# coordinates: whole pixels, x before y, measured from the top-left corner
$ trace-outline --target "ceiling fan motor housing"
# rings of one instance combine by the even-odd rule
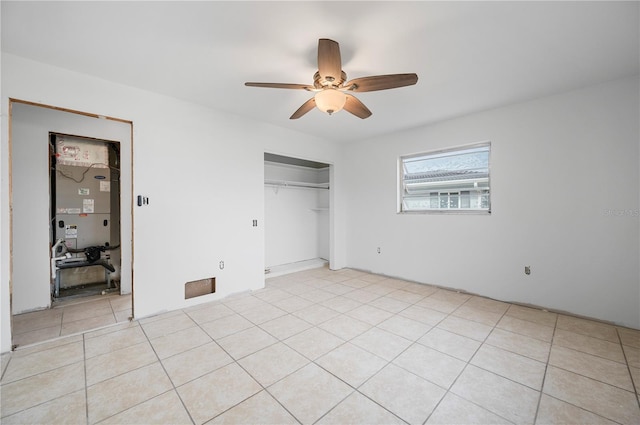
[[[318,89],[322,89],[328,87],[335,87],[335,88],[339,87],[346,81],[347,77],[346,73],[342,70],[341,73],[340,78],[335,78],[331,76],[326,76],[328,77],[323,78],[318,71],[314,75],[314,87]]]

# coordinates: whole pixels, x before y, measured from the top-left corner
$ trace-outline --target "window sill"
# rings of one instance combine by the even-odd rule
[[[466,210],[445,209],[441,210],[426,210],[404,211],[397,211],[397,214],[404,215],[404,214],[411,215],[417,214],[422,215],[428,215],[432,214],[437,215],[491,215],[491,210],[472,210],[470,209]]]

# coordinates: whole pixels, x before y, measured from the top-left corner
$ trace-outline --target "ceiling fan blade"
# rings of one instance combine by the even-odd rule
[[[372,112],[358,99],[354,96],[346,93],[346,102],[343,109],[360,118],[365,119],[372,115]]]
[[[362,92],[383,90],[407,86],[416,84],[418,80],[418,76],[414,73],[409,73],[405,74],[396,74],[372,76],[353,79],[345,84],[344,87],[356,92]]]
[[[341,58],[339,44],[333,40],[327,39],[319,39],[318,46],[318,70],[322,79],[331,82],[340,80],[342,71],[341,64]]]
[[[301,84],[276,83],[270,83],[250,82],[246,82],[244,86],[255,87],[271,88],[290,89],[299,89],[310,90],[315,89],[309,85]]]
[[[290,118],[291,119],[298,119],[311,110],[316,106],[315,102],[315,98],[311,98],[302,105],[299,109],[294,112]]]

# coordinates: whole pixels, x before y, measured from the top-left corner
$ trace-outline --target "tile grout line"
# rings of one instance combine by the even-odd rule
[[[81,389],[78,389],[78,390],[70,392],[65,394],[59,395],[59,396],[52,399],[43,401],[41,402],[17,411],[6,416],[5,416],[1,418],[5,418],[13,416],[19,414],[28,410],[33,409],[39,407],[56,400],[63,398],[76,392],[81,391]],[[16,382],[20,382],[18,381],[13,381],[12,383]],[[85,410],[86,408],[86,400],[85,402]],[[32,376],[36,376],[38,375],[34,375]],[[2,422],[0,419],[0,423]],[[45,373],[47,372],[42,372]]]
[[[379,327],[379,325],[385,321],[395,317],[404,317],[399,313],[410,307],[416,305],[423,300],[430,297],[434,293],[423,297],[419,300],[409,304],[408,306],[398,312],[391,312],[382,308],[380,309],[393,315],[392,316],[374,325],[367,323],[369,327],[367,331],[376,328],[400,337],[405,338],[411,342],[406,348],[396,355],[393,359],[389,361],[379,370],[357,387],[351,385],[323,367],[315,362],[319,359],[356,338],[363,333],[359,334],[346,341],[341,337],[337,337],[343,341],[341,344],[325,353],[314,360],[309,359],[304,356],[308,361],[305,365],[288,374],[277,382],[279,382],[307,365],[312,363],[334,377],[353,389],[345,398],[341,400],[322,415],[317,421],[320,420],[332,411],[349,397],[355,393],[359,394],[370,400],[380,407],[397,417],[397,415],[359,391],[358,389],[372,378],[372,377],[377,375],[379,371],[387,367],[400,356],[410,348],[416,344],[423,345],[417,341],[423,337],[434,329],[443,321],[450,317],[455,317],[464,320],[468,320],[471,322],[482,324],[486,326],[486,323],[480,322],[462,317],[456,316],[455,312],[463,306],[468,304],[475,296],[471,294],[466,294],[471,296],[452,311],[448,313],[443,313],[445,316],[434,325],[426,324],[430,326],[429,330],[425,331],[420,337],[414,340],[413,339],[404,337],[394,332],[388,331]],[[279,338],[265,330],[259,325],[249,320],[241,313],[240,313],[231,309],[233,313],[248,320],[254,327],[259,329],[274,337],[276,342],[260,349],[253,353],[248,354],[237,360],[232,356],[230,356],[226,350],[212,337],[186,312],[183,310],[179,310],[184,314],[204,332],[208,335],[211,340],[216,343],[217,346],[231,358],[231,360],[254,380],[258,383],[263,390],[287,411],[294,418],[296,417],[281,404],[279,400],[270,393],[267,387],[264,386],[253,377],[238,361],[241,360],[249,356],[274,345],[280,342],[294,351],[297,352],[296,350],[290,347]],[[540,341],[547,342],[522,333],[497,327],[502,318],[506,317],[510,307],[502,313],[499,320],[492,327],[491,331],[484,338],[469,359],[465,363],[464,367],[456,377],[435,406],[425,420],[426,423],[429,419],[438,408],[442,402],[443,399],[450,393],[459,397],[457,394],[451,392],[450,390],[458,380],[471,363],[471,362],[481,348],[485,345],[493,347],[493,345],[487,342],[488,338],[495,329],[499,329],[503,331]],[[542,397],[544,393],[543,390],[549,366],[557,367],[550,364],[550,355],[554,345],[561,347],[561,345],[554,344],[555,335],[560,328],[558,326],[559,316],[556,312],[556,316],[550,343],[546,343],[549,345],[549,351],[546,357],[544,373],[540,389],[538,392],[538,401],[536,407],[534,418],[534,423],[538,418]],[[86,356],[87,331],[82,333],[83,349],[83,354],[85,401],[85,411],[87,422],[89,424],[88,381],[87,371],[88,367]],[[166,375],[169,379],[172,385],[172,389],[178,394],[184,408],[192,421],[194,422],[182,399],[177,392],[177,389],[171,378],[164,367],[163,361],[160,359],[147,334],[142,326],[140,326],[147,340],[153,350],[157,360],[163,368]],[[622,349],[625,363],[631,379],[632,385],[636,389],[631,371],[627,354],[624,349],[624,345],[618,327],[614,326],[618,339],[618,344]],[[370,304],[371,303],[384,298],[387,298],[402,302],[406,302],[407,301],[398,300],[392,297],[389,297],[389,293],[382,295],[376,293],[377,297],[370,301],[365,303],[361,303],[361,305],[369,305],[370,307],[381,308]],[[269,301],[263,300],[259,297],[255,296],[255,298],[259,299],[264,302],[283,311],[284,315],[266,321],[265,323],[275,319],[289,315],[297,318],[306,322],[306,320],[302,319],[283,309],[274,305]],[[324,286],[318,287],[311,285],[307,285],[310,289],[306,292],[313,291],[325,291],[333,295],[332,299],[342,295],[334,294],[330,291],[325,290]],[[259,391],[230,407],[224,411],[217,414],[214,418],[223,414],[249,399],[257,395],[261,391]],[[549,396],[555,399],[560,400],[570,405],[600,417],[604,417],[598,414],[564,401],[555,397]],[[378,284],[380,282],[368,282],[368,285],[360,288],[350,287],[352,288],[351,292],[359,290],[366,290],[367,287]],[[3,378],[7,371],[13,357],[11,354],[2,372],[1,377]],[[597,379],[586,376],[576,372],[568,371],[590,379],[614,387],[618,387],[615,385],[600,381]],[[311,326],[309,329],[318,328],[316,329],[327,331],[319,327],[328,320],[326,320],[316,324],[308,322]],[[485,410],[490,411],[486,408],[462,397],[461,398]],[[498,347],[500,349],[528,358],[528,356],[513,352],[504,348]],[[502,375],[495,373],[498,376],[502,377],[517,384],[525,385],[506,377],[503,377]],[[531,323],[541,325],[539,323],[525,319],[519,319],[518,317],[512,316],[518,319]],[[569,347],[565,347],[571,350],[591,355],[591,354]],[[467,336],[456,333],[458,332],[449,331],[453,334],[468,338]],[[317,302],[308,307],[315,305],[319,306],[323,304]],[[359,346],[357,347],[369,353],[370,351]],[[334,309],[339,315],[344,315],[347,313],[342,313]],[[345,281],[333,282],[333,284],[340,284]],[[638,395],[637,388],[635,391],[636,397],[636,401],[638,401],[637,393]],[[180,332],[180,330],[167,334],[172,335],[175,333]],[[445,355],[456,358],[447,353],[441,352]],[[152,399],[166,393],[166,392],[150,398]],[[314,279],[324,280],[323,277],[318,277]],[[131,406],[123,411],[131,409],[136,406]],[[289,292],[285,291],[293,296],[299,296]],[[307,330],[307,329],[291,336],[294,336]],[[432,382],[430,380],[420,377],[428,382]],[[485,370],[491,373],[494,373],[485,369],[480,367],[480,369]],[[370,353],[375,356],[379,357],[376,353]],[[60,318],[61,323],[63,321],[62,314]],[[408,372],[418,376],[414,372],[408,371]],[[505,303],[512,306],[517,304]],[[331,307],[323,306],[332,310],[334,310]],[[393,292],[402,289],[396,288]],[[601,356],[593,355],[595,357],[602,358]],[[113,306],[110,307],[113,313]],[[137,406],[143,403],[137,403],[136,405]],[[485,311],[481,307],[479,310]],[[473,338],[469,338],[476,341],[478,341]],[[190,349],[198,348],[196,346]],[[329,333],[335,336],[337,336],[330,332]],[[407,319],[414,320],[406,317],[405,317]],[[351,279],[358,279],[355,277]],[[174,355],[180,354],[179,352]],[[442,289],[448,291],[450,290],[444,289]],[[439,352],[441,351],[433,349]],[[539,360],[533,359],[539,362]],[[558,368],[564,370],[566,369],[560,368]],[[602,359],[611,360],[604,358]],[[473,365],[475,367],[479,367],[474,365]]]
[[[148,336],[143,326],[139,322],[139,325],[149,345],[155,354],[156,358],[167,378],[171,384],[172,389],[176,394],[193,425],[197,425],[195,421],[184,402],[178,391],[176,386],[171,378],[151,341]],[[136,405],[139,405],[168,392],[169,391],[157,395]],[[185,315],[197,325],[197,323],[189,316],[185,312]],[[184,312],[182,309],[180,311]],[[129,409],[133,407],[132,405]]]
[[[573,403],[545,393],[542,394],[545,396],[566,404],[571,406],[579,410],[602,419],[604,423],[608,423],[626,425],[616,420],[606,417],[601,414],[593,412],[577,405]]]
[[[310,362],[323,370],[342,382],[347,386],[351,387],[352,391],[335,405],[326,412],[313,423],[318,422],[337,407],[349,397],[355,393],[357,393],[365,397],[383,409],[387,411],[406,423],[409,423],[390,410],[360,391],[358,390],[381,371],[391,364],[392,360],[389,361],[357,345],[351,343],[350,341],[358,337],[357,336],[343,342],[343,343],[324,354],[314,360],[310,360]],[[386,364],[368,378],[363,381],[360,385],[356,387],[351,384],[316,362],[319,359],[330,353],[336,349],[347,344],[349,343],[360,349],[369,353],[370,354],[387,362]]]
[[[603,381],[594,377],[588,376],[573,370],[567,369],[563,367],[547,363],[548,365],[556,369],[561,370],[568,373],[579,376],[586,379],[602,384],[616,389],[630,393],[635,395],[636,394],[635,390],[632,391],[611,383]],[[582,352],[576,350],[572,350],[577,352],[582,353]],[[631,382],[633,386],[633,381],[631,381]],[[583,410],[587,410],[584,407]],[[592,413],[596,413],[591,411],[590,411]],[[567,347],[562,347],[565,348]],[[546,373],[546,368],[545,371]]]
[[[470,364],[475,367],[479,367],[471,364],[471,361],[475,356],[480,349],[486,342],[487,339],[496,327],[500,320],[507,314],[508,307],[502,314],[499,319],[484,339],[479,345],[474,352],[465,363],[465,365],[463,368],[453,381],[449,387],[445,389],[445,393],[425,420],[423,424],[427,423],[429,419],[437,409],[441,403],[448,394],[452,394],[483,409],[496,415],[502,418],[502,415],[492,411],[483,406],[482,406],[455,393],[451,392],[451,390],[458,380],[463,374]],[[449,317],[459,308],[465,305],[465,304],[474,297],[470,297],[453,311],[447,314],[438,324],[445,320]],[[436,328],[437,324],[433,326]],[[502,376],[500,375],[496,374],[498,376]],[[452,333],[459,335],[453,332]],[[494,373],[489,371],[487,372]],[[441,352],[437,350],[435,351]],[[503,419],[507,420],[506,418]],[[511,422],[510,420],[507,421]]]
[[[534,424],[536,423],[540,410],[541,401],[544,394],[544,387],[546,379],[549,366],[550,356],[551,358],[551,352],[553,348],[553,342],[557,328],[558,320],[559,315],[556,315],[556,319],[554,324],[554,328],[550,344],[549,351],[545,364],[545,368],[538,398],[538,402],[536,407],[536,411],[534,417]]]
[[[358,394],[366,398],[375,404],[379,407],[388,412],[403,422],[409,424],[408,422],[387,408],[381,405],[376,401],[372,399],[368,396],[344,381],[340,380],[350,386],[353,390],[346,396],[335,405],[322,415],[313,423],[316,424],[334,410],[340,405],[348,398],[357,393]],[[338,379],[341,379],[329,371],[323,368],[327,372]],[[360,385],[361,387],[364,383]]]
[[[0,374],[0,388],[6,384],[3,381],[6,373],[13,358],[13,351],[9,351],[8,353],[3,353],[3,354],[8,356],[8,359],[6,364],[3,368]]]
[[[195,425],[196,422],[193,419],[189,410],[180,396],[180,394],[164,366],[160,357],[157,352],[150,340],[148,335],[141,323],[138,322],[138,326],[140,326],[142,333],[147,340],[146,342],[148,343],[156,357],[156,359],[162,368],[162,370],[167,378],[171,384],[171,389],[175,392],[179,399],[182,406],[187,413],[192,424]],[[138,406],[148,401],[167,393],[172,390],[170,390],[159,394],[157,394],[148,400],[143,401],[120,412],[117,412],[109,417],[112,417],[120,413],[125,412],[133,407]],[[150,365],[146,365],[141,367],[146,367]],[[192,321],[191,317],[187,316]]]
[[[454,311],[450,313],[446,316],[444,317],[448,317],[452,315],[455,311],[454,309]],[[391,313],[395,316],[399,314],[397,313]],[[505,311],[501,317],[503,317],[506,313],[506,311]],[[375,327],[376,327],[380,324],[376,325],[373,325],[372,328]],[[438,324],[434,325],[433,324],[432,328],[436,327],[437,325]],[[327,371],[329,373],[333,376],[336,376],[331,373],[331,372]],[[258,324],[257,326],[254,322],[254,326],[260,327]],[[319,326],[317,325],[313,325],[312,323],[312,326],[317,327]],[[416,342],[415,341],[414,341],[413,340],[411,345],[414,345],[412,344]],[[281,342],[279,338],[276,337],[276,339],[279,339],[277,340]],[[425,334],[429,332],[430,331],[426,331]],[[237,314],[242,315],[241,313],[237,313]],[[315,359],[314,361],[311,362],[315,363]],[[390,362],[392,361],[388,362],[388,363],[392,363]],[[341,378],[335,377],[339,379]],[[444,320],[443,318],[441,321]],[[340,345],[343,345],[345,343],[342,344]],[[320,367],[322,366],[317,365]],[[346,343],[347,342],[349,341],[344,342]],[[495,329],[495,324],[494,327]],[[290,314],[289,312],[288,314]],[[260,329],[262,329],[261,327]],[[400,355],[399,353],[398,355]],[[317,303],[316,302],[316,304],[317,304]],[[407,306],[407,308],[408,308],[408,307]],[[392,315],[392,317],[393,317],[393,316]],[[457,316],[456,315],[456,317],[457,317]],[[252,323],[253,323],[253,322],[252,321]],[[555,328],[554,327],[554,329],[555,329]],[[431,330],[431,329],[430,328],[430,330]],[[268,332],[267,331],[267,333],[268,333]],[[486,341],[486,338],[485,339]],[[481,345],[482,345],[482,344],[481,343]],[[408,348],[408,347],[407,346],[407,348]],[[334,347],[334,349],[335,349],[335,348]],[[406,352],[406,349],[405,350]],[[477,350],[476,349],[476,351],[477,351]],[[446,354],[446,353],[445,352],[445,354]],[[396,355],[396,357],[397,357],[397,356]],[[236,360],[236,362],[237,362],[237,361]],[[467,361],[467,363],[468,363],[468,362]],[[244,369],[244,368],[243,367],[243,369]],[[323,369],[324,369],[324,368],[323,367]],[[245,369],[245,371],[246,371],[246,370]],[[248,373],[248,372],[247,371],[247,373]],[[250,375],[251,375],[251,374],[250,373]],[[514,380],[514,382],[515,382],[515,381]],[[266,388],[265,387],[265,389],[266,389]],[[275,397],[274,396],[274,398],[275,398]],[[338,402],[338,404],[339,404],[339,403]],[[376,402],[376,404],[377,404],[377,403]],[[284,406],[283,405],[283,407],[284,407]],[[334,405],[334,407],[335,407],[335,406]],[[436,405],[436,407],[437,407],[437,406]],[[385,410],[386,410],[386,409],[385,408]],[[435,410],[435,409],[434,408],[434,410]],[[433,412],[432,411],[432,413],[433,413]],[[326,413],[325,414],[326,416]]]
[[[374,299],[366,303],[361,304],[364,305],[369,305],[370,307],[379,308],[384,311],[392,314],[392,316],[377,323],[372,325],[368,322],[367,324],[371,325],[371,328],[357,336],[359,336],[369,331],[374,328],[387,332],[391,333],[392,335],[399,336],[410,341],[409,345],[390,360],[387,360],[381,357],[365,348],[358,346],[360,345],[354,344],[354,345],[359,348],[387,362],[383,367],[373,374],[363,382],[357,387],[353,386],[322,366],[316,363],[317,359],[312,361],[313,363],[344,383],[354,389],[354,391],[369,399],[383,409],[388,411],[400,419],[404,422],[406,421],[380,404],[363,393],[358,390],[374,377],[381,371],[393,363],[394,360],[400,356],[415,344],[417,344],[417,340],[413,341],[409,339],[396,334],[397,333],[390,332],[378,327],[379,324],[396,316],[400,314],[398,313],[388,312],[388,311],[369,304],[374,301],[382,298],[388,296],[388,294],[385,295],[381,295]],[[393,366],[397,367],[410,373],[417,377],[426,381],[439,387],[439,385],[432,382],[418,375],[399,366],[394,363]],[[334,350],[348,343],[358,337],[356,336],[344,342],[344,343],[325,354],[319,357],[320,358]],[[432,329],[445,319],[449,314],[442,319],[435,325],[430,325],[431,327],[428,331],[424,332],[424,333],[421,337],[425,335]],[[409,305],[400,311],[403,311],[425,298],[424,296],[422,299],[417,301],[413,303],[408,303]],[[336,408],[344,399],[337,404],[322,416],[319,420],[323,417],[327,415],[330,411]],[[366,287],[372,284],[357,289],[366,290]],[[433,410],[425,420],[426,421],[433,412]],[[442,399],[442,397],[436,406],[437,407]],[[345,399],[350,396],[353,392],[346,397]],[[447,391],[445,391],[446,396]],[[444,353],[442,354],[448,355]]]
[[[310,362],[306,364],[313,364],[317,367],[323,370],[346,385],[353,390],[341,400],[332,407],[317,419],[314,423],[318,422],[336,408],[349,397],[355,393],[357,393],[365,397],[370,400],[381,408],[390,413],[399,419],[406,423],[404,420],[397,415],[378,403],[374,400],[362,393],[357,389],[361,387],[381,370],[388,366],[391,362],[378,356],[378,355],[367,350],[357,345],[354,346],[365,351],[387,362],[380,370],[376,372],[357,387],[355,387],[343,379],[336,375],[332,372],[316,362],[319,359],[330,353],[335,350],[345,345],[354,339],[363,334],[374,328],[377,328],[377,325],[372,325],[368,330],[361,333],[353,337],[349,340],[345,340],[341,337],[337,337],[343,341],[343,342],[329,351],[329,352],[323,354],[315,359],[311,359],[307,358],[304,354],[298,352],[295,348],[291,347],[283,341],[279,340],[283,344],[304,357]],[[313,327],[308,329],[316,328],[322,331],[325,329],[320,328],[319,325],[333,319],[329,319],[322,322],[315,324],[309,322]],[[276,383],[281,381],[306,366],[306,365],[302,367],[280,379]],[[347,312],[343,313],[325,306],[325,307],[337,312],[340,315],[345,315]],[[352,291],[347,291],[352,292],[359,289],[364,289],[362,288],[353,288]],[[278,399],[269,392],[270,395],[280,403]],[[336,295],[330,299],[335,298],[342,295],[333,294]],[[318,305],[323,306],[321,303],[315,303],[312,305]],[[368,303],[361,303],[361,305],[368,305]],[[330,332],[328,332],[332,335],[337,336]],[[379,296],[377,299],[381,298],[383,296]],[[407,349],[412,345],[411,343]],[[268,392],[267,388],[264,389]],[[353,318],[357,321],[358,319]],[[299,333],[304,332],[303,330]],[[271,386],[275,384],[274,382]],[[294,418],[296,416],[292,415]],[[407,350],[405,349],[403,352]],[[369,323],[366,324],[370,325]]]
[[[302,422],[288,409],[282,404],[278,398],[277,398],[260,382],[247,370],[236,360],[229,354],[227,353],[241,369],[251,377],[262,389],[262,390],[241,401],[216,415],[212,418],[207,421],[208,422],[232,409],[247,400],[255,396],[263,391],[265,392],[272,398],[289,414],[299,423],[302,424]],[[305,367],[311,363],[308,363],[268,386],[270,387],[281,381],[292,374],[295,373]]]
[[[268,345],[268,346],[261,349],[253,353],[248,354],[245,356],[239,359],[237,359],[231,355],[228,351],[213,338],[209,336],[216,345],[232,359],[232,363],[228,364],[236,364],[240,368],[258,384],[263,390],[257,392],[242,400],[241,401],[208,419],[205,423],[209,422],[232,409],[237,406],[249,399],[255,396],[264,390],[271,397],[288,413],[297,421],[301,424],[303,423],[297,419],[293,413],[288,410],[274,395],[270,393],[266,387],[259,381],[247,370],[238,362],[240,360],[258,352],[264,349],[271,347],[277,343],[281,343],[280,339],[270,334],[268,334],[274,337],[277,341],[276,343]],[[226,365],[209,372],[201,376],[206,376],[207,374],[212,373],[216,370],[218,370],[228,365]],[[309,364],[308,362],[307,364],[303,366],[290,373],[292,374],[296,372],[304,367]],[[285,378],[291,374],[289,374],[277,381],[270,385],[271,386]],[[204,329],[202,329],[198,323],[195,324],[204,332],[209,335]],[[268,332],[259,327],[259,325],[254,324],[254,326],[268,333]],[[190,381],[188,382],[192,382],[196,379]],[[234,314],[239,314],[238,312]],[[282,343],[286,346],[288,345]],[[195,378],[198,379],[200,378]],[[172,383],[173,385],[173,380]],[[177,388],[176,391],[177,393]],[[181,400],[182,402],[182,397]],[[184,401],[183,404],[184,406]],[[186,405],[185,408],[186,410]],[[195,420],[194,423],[195,425]]]
[[[85,410],[86,424],[89,425],[89,400],[88,391],[87,372],[86,349],[86,340],[84,332],[82,335],[83,358],[84,374],[84,382],[85,404]]]
[[[59,328],[58,337],[63,337],[62,333],[64,321],[65,307],[67,306],[64,306],[61,310],[59,325]],[[84,341],[84,337],[83,335],[83,339]]]
[[[554,344],[552,339],[549,355],[545,367],[545,374],[543,375],[543,379],[541,393],[536,412],[536,420],[539,413],[539,409],[542,397],[542,395],[553,398],[567,404],[586,412],[612,422],[617,422],[616,420],[606,417],[599,413],[590,410],[554,396],[544,393],[544,386],[549,366],[586,378],[605,385],[625,391],[630,392],[630,391],[612,384],[575,372],[549,363],[552,349]],[[619,335],[617,327],[615,326],[620,345],[623,344]],[[554,328],[554,338],[556,330],[558,330],[557,324],[559,315],[558,314],[556,321],[556,325]],[[633,386],[633,380],[629,369],[629,373]],[[578,350],[572,350],[582,353],[585,352]],[[561,347],[570,349],[572,348],[560,346]],[[640,408],[640,400],[638,403]],[[622,349],[623,353],[624,356],[624,349]]]
[[[425,424],[437,409],[440,405],[442,401],[450,392],[450,390],[455,384],[459,378],[464,372],[469,364],[471,360],[482,346],[490,334],[490,332],[484,340],[478,347],[465,363],[465,365],[463,368],[453,381],[449,387],[445,389],[445,393],[424,421],[423,424]],[[447,315],[444,317],[433,326],[431,330],[425,333],[425,335],[433,329],[437,328],[438,325],[448,318],[452,316],[452,315],[455,311],[469,302],[473,298],[470,297],[452,311],[448,313],[440,312]],[[455,333],[441,328],[437,329],[445,330],[454,334],[467,338],[466,336]],[[457,359],[457,357],[454,357],[447,353],[442,352],[439,350],[435,350],[449,356]],[[495,324],[492,328],[492,331],[495,327]],[[481,406],[484,410],[488,410]],[[503,317],[506,312],[503,313]],[[426,297],[427,298],[430,296]],[[432,347],[427,347],[430,348]]]
[[[640,382],[638,383],[635,382],[633,374],[631,372],[631,367],[629,363],[622,339],[619,330],[616,326],[616,333],[618,337],[619,342],[626,364],[627,368],[635,394],[635,398],[638,403],[638,407],[640,408],[640,400],[638,396],[638,386],[640,386]]]
[[[554,333],[555,335],[556,324],[558,320],[558,315],[556,314],[555,322],[553,327],[553,331],[554,330],[552,335],[551,342],[549,342],[542,340],[540,341],[544,342],[549,345],[549,349],[551,349]],[[504,330],[510,333],[514,333],[514,334],[528,337],[537,340],[539,339],[535,338],[534,338],[528,335],[520,333],[521,332],[515,332],[507,330]],[[542,325],[541,324],[534,321],[529,320],[525,319],[519,319],[530,323],[538,325]],[[547,358],[545,362],[545,372],[546,370],[547,365],[548,367],[549,355],[551,354],[547,354]],[[542,387],[541,388],[538,392],[540,394],[539,397],[538,404],[539,406],[540,399],[542,392]],[[446,317],[448,317],[452,315],[457,309],[457,307],[455,310],[449,313]],[[505,316],[508,311],[508,309],[503,312],[501,319]],[[498,324],[494,324],[493,329],[495,329],[497,325]],[[482,344],[486,343],[486,337],[484,341],[481,344],[482,347]],[[508,379],[521,385],[523,385],[518,382]],[[536,417],[538,412],[537,407],[536,409]],[[508,303],[507,304],[513,305],[515,304]],[[436,325],[432,327],[436,327],[438,325]],[[509,352],[511,350],[505,350]],[[522,354],[516,353],[514,353],[520,355]],[[471,363],[467,362],[467,365]],[[533,359],[537,361],[539,360],[535,359]],[[543,382],[542,386],[545,383]],[[528,356],[524,356],[527,357],[528,359]],[[460,307],[459,305],[458,308]]]
[[[23,336],[30,333],[41,331],[48,329],[58,328],[57,336],[44,337],[46,339],[39,339],[35,341],[27,343],[26,346],[30,346],[48,342],[57,338],[80,334],[86,332],[100,328],[101,326],[95,328],[80,330],[68,335],[62,335],[62,329],[64,325],[64,313],[71,308],[76,308],[81,309],[81,306],[92,303],[106,300],[109,304],[116,297],[111,296],[112,297],[102,298],[89,297],[92,298],[85,301],[72,302],[68,304],[54,306],[33,312],[23,313],[26,314],[46,314],[54,312],[59,312],[59,316],[54,324],[48,323],[39,327],[23,332],[12,333],[14,337]],[[79,319],[73,322],[78,322],[87,319]],[[14,315],[14,317],[19,316],[22,314]],[[115,323],[123,323],[121,322],[117,322],[117,318]]]
[[[576,348],[575,346],[563,345],[560,343],[553,343],[559,347],[568,349],[595,357],[600,358],[598,359],[606,360],[617,363],[621,365],[626,365],[627,363],[626,357],[624,355],[624,351],[623,344],[620,344],[622,355],[623,353],[623,361],[619,361],[599,354],[586,351],[580,348]],[[601,342],[604,342],[616,345],[616,343],[606,340],[586,335],[580,334],[567,330],[559,328],[558,330],[574,334],[579,336],[584,337],[595,339]],[[556,332],[554,332],[555,337]]]
[[[111,302],[112,300],[110,297],[108,300],[109,306],[111,310],[114,319],[114,323],[118,323],[118,319],[116,315],[116,313],[113,306]]]
[[[589,376],[579,372],[556,365],[551,365],[552,367],[598,382],[627,392],[636,393],[632,375],[631,374],[628,365],[609,359],[590,354],[570,347],[566,347],[558,345],[558,347],[577,353],[585,355],[590,356],[622,366],[626,366],[626,368],[629,374],[632,390],[627,389],[613,383],[604,381],[595,377]]]
[[[93,357],[92,358],[98,357],[102,355],[112,353],[143,344],[148,343],[150,347],[154,352],[156,358],[163,368],[165,373],[172,384],[173,390],[175,390],[175,386],[166,372],[163,365],[144,330],[138,320],[138,325],[143,333],[147,341],[144,341],[106,353],[100,354]],[[171,389],[161,393],[154,396],[147,400],[141,402],[135,405],[129,407],[119,412],[117,412],[105,418],[100,420],[103,421],[118,414],[125,412],[133,408],[151,400],[167,393],[171,391]],[[150,363],[135,368],[130,370],[113,376],[102,381],[97,382],[92,385],[95,385],[105,381],[125,375],[128,373],[145,368],[153,364],[154,363]],[[86,369],[86,360],[85,362],[85,371]],[[108,333],[104,335],[108,335]],[[85,378],[86,381],[86,375]]]
[[[9,382],[3,382],[2,385],[6,385],[15,383],[29,379],[45,373],[47,373],[70,366],[78,362],[71,362],[54,367],[50,369],[44,370],[33,374],[20,377]],[[62,344],[62,345],[44,349],[44,350],[40,351],[36,351],[32,353],[27,354],[20,358],[25,358],[29,356],[41,353],[45,351],[52,350],[62,347],[65,345],[69,345],[81,342],[82,341],[74,341],[67,344]],[[12,352],[11,357],[14,358],[14,352]],[[9,365],[7,364],[7,370]]]
[[[173,389],[177,390],[170,376],[164,367],[163,360],[171,359],[177,356],[185,353],[199,348],[210,343],[215,343],[220,349],[224,351],[224,350],[217,342],[214,338],[207,334],[205,330],[195,321],[193,322],[196,323],[196,327],[200,328],[211,340],[210,342],[206,342],[197,346],[188,349],[179,353],[176,353],[163,359],[160,359],[154,347],[152,341],[148,337],[144,331],[143,326],[140,326],[147,340],[133,345],[145,344],[143,343],[148,343],[151,348],[156,356],[157,359],[162,366],[169,379],[174,387]],[[220,367],[201,375],[187,381],[179,386],[182,386],[206,375],[225,366],[224,365]],[[190,328],[179,330],[166,335],[172,335]],[[141,366],[137,368],[131,370],[137,370],[150,365],[151,364],[146,364],[148,365]],[[127,371],[122,374],[116,376],[119,376],[128,373]],[[191,321],[194,319],[190,317]],[[188,315],[184,310],[183,312]],[[155,323],[154,321],[149,323]],[[233,359],[230,355],[229,357]]]
[[[355,393],[357,393],[365,397],[383,409],[389,412],[404,422],[409,423],[399,416],[385,407],[379,404],[379,403],[360,391],[359,389],[386,367],[391,364],[392,360],[387,360],[368,350],[355,344],[351,343],[352,340],[369,331],[368,330],[356,336],[355,336],[349,340],[344,340],[343,343],[326,353],[311,361],[315,365],[331,375],[353,389],[347,396],[326,412],[313,423],[316,423],[328,414],[349,397]],[[351,344],[360,349],[386,362],[386,364],[368,378],[363,381],[359,386],[355,387],[340,377],[316,362],[319,359],[330,353],[336,349],[347,344]],[[376,327],[374,324],[369,330]]]
[[[486,344],[492,347],[500,349],[508,352],[514,354],[536,361],[540,363],[546,363],[546,360],[544,361],[539,360],[526,354],[522,354],[507,348],[504,348],[494,344],[494,343],[484,341]],[[544,343],[549,345],[549,350],[552,344],[548,342],[527,336],[520,333],[507,330],[500,328],[493,328],[495,329],[515,335],[532,339],[536,341]]]

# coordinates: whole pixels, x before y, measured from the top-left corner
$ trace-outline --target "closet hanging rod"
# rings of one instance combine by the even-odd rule
[[[265,186],[284,187],[311,188],[320,189],[329,189],[329,183],[317,183],[303,182],[293,181],[275,180],[271,180],[265,179]]]

